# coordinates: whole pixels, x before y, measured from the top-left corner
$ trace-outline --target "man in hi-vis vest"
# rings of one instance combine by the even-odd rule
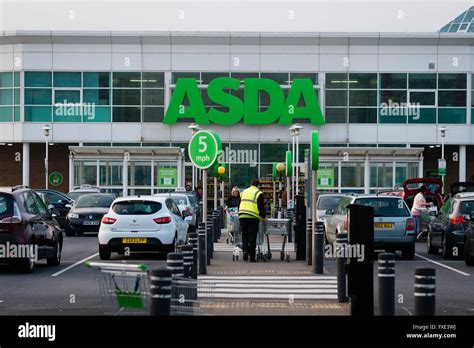
[[[243,191],[241,195],[241,200],[238,213],[239,217],[239,222],[242,235],[243,253],[243,258],[246,262],[250,257],[250,262],[255,262],[256,250],[256,242],[260,220],[266,218],[264,199],[264,195],[259,189],[259,180],[253,179],[250,187]]]

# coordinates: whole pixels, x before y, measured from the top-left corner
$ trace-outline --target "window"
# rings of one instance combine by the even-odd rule
[[[370,187],[379,188],[388,188],[392,187],[393,171],[393,162],[370,162]]]
[[[53,83],[54,87],[81,87],[81,72],[54,72],[53,79]]]
[[[467,74],[458,73],[454,73],[450,74],[440,73],[438,76],[438,88],[441,89],[466,89],[467,82],[466,75]]]
[[[46,195],[52,204],[53,203],[60,203],[64,202],[68,203],[69,201],[64,197],[58,194],[51,192],[47,192]]]
[[[121,201],[116,203],[112,206],[112,210],[116,213],[120,215],[151,215],[156,213],[161,210],[162,206],[161,202],[149,201]]]
[[[381,74],[380,75],[380,88],[383,89],[399,89],[406,90],[407,88],[407,74],[401,73],[383,73]]]
[[[341,187],[364,187],[364,162],[350,162],[352,163],[345,162],[341,162]]]
[[[140,72],[114,72],[113,75],[113,87],[124,88],[140,88],[141,86],[141,81]]]
[[[49,214],[47,209],[42,199],[35,193],[31,192],[30,194],[33,196],[36,207],[39,214],[43,219],[47,219],[49,218]]]
[[[108,72],[84,72],[83,75],[83,87],[88,88],[109,88],[110,86],[110,73]]]
[[[31,215],[38,215],[38,209],[36,205],[35,200],[31,192],[25,192],[23,193],[22,193],[24,201],[24,207],[27,213]]]
[[[442,123],[461,124],[466,123],[467,116],[467,98],[467,78],[466,74],[458,73],[440,73],[438,76],[438,123]]]
[[[349,88],[352,89],[376,89],[377,87],[377,74],[375,73],[353,73],[349,74]]]
[[[348,80],[349,92],[349,123],[377,123],[377,74],[371,73],[351,73]]]
[[[25,87],[52,87],[52,76],[51,72],[34,72],[28,71],[26,72],[25,73]]]
[[[409,76],[409,88],[412,89],[436,89],[436,74],[430,73],[410,73]]]

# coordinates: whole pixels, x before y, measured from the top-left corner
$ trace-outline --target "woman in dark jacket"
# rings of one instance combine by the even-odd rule
[[[238,210],[240,203],[241,199],[240,196],[240,192],[237,186],[233,187],[231,194],[228,198],[227,205],[226,209],[233,208],[237,208]]]

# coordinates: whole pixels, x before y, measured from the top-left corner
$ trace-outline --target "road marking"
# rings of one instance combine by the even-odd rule
[[[466,276],[470,276],[470,274],[466,273],[452,267],[448,266],[436,261],[430,259],[418,254],[414,254],[417,256],[423,259],[433,263],[440,266],[448,269],[463,275]]]
[[[98,253],[96,253],[73,264],[65,268],[64,269],[53,274],[50,276],[54,277],[58,276],[63,273],[90,259],[95,257],[100,254]]]

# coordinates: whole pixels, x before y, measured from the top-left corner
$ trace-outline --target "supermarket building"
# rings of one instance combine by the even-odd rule
[[[191,180],[191,165],[186,154],[191,132],[188,127],[194,118],[183,118],[170,125],[162,122],[179,78],[195,78],[207,111],[212,107],[226,111],[207,96],[206,90],[209,83],[219,77],[272,79],[287,93],[294,79],[311,79],[325,120],[324,125],[313,125],[305,118],[293,120],[304,126],[299,137],[301,163],[308,148],[311,130],[319,130],[321,147],[320,166],[330,178],[326,190],[371,192],[401,184],[407,178],[437,175],[438,160],[441,156],[441,126],[446,126],[445,153],[447,164],[446,183],[474,180],[474,131],[472,113],[474,106],[474,33],[389,34],[385,33],[267,33],[101,32],[0,32],[0,186],[23,184],[38,187],[45,187],[44,159],[46,138],[42,128],[49,124],[49,175],[53,174],[50,187],[66,192],[73,186],[85,183],[96,185],[116,193],[149,193],[168,186],[180,185]],[[249,125],[240,122],[233,125],[206,124],[200,127],[215,130],[222,140],[231,185],[245,186],[252,177],[271,177],[272,163],[284,161],[285,150],[291,149],[292,137],[287,124]],[[270,103],[268,95],[261,94],[258,106],[263,112]],[[243,99],[243,88],[233,93]],[[185,149],[183,158],[179,148]]]

